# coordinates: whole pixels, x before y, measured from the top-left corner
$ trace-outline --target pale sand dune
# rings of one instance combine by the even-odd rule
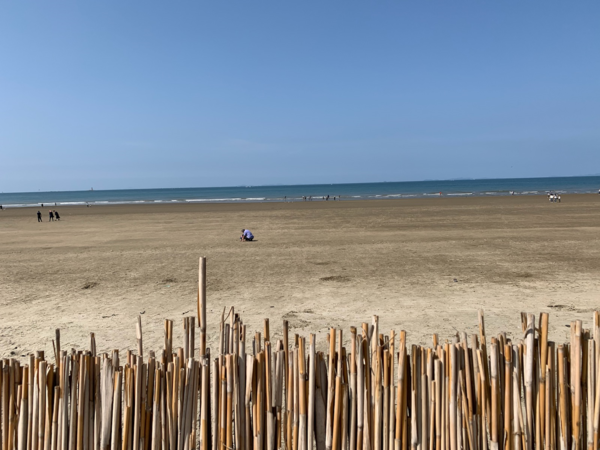
[[[262,319],[269,316],[274,339],[281,335],[281,318],[289,319],[293,333],[317,332],[319,347],[324,348],[326,328],[333,326],[348,329],[379,314],[382,332],[405,329],[410,343],[430,342],[432,332],[438,332],[443,341],[458,331],[477,331],[477,309],[485,309],[488,335],[504,330],[513,338],[520,336],[520,311],[550,312],[550,338],[561,342],[567,339],[569,320],[582,319],[589,328],[593,309],[600,309],[600,195],[564,196],[562,204],[550,204],[545,197],[411,199],[361,202],[129,206],[60,208],[61,223],[37,223],[34,209],[0,211],[0,355],[5,357],[42,349],[52,356],[51,343],[55,328],[62,328],[62,349],[87,347],[90,333],[95,331],[99,350],[135,348],[135,319],[142,310],[145,348],[159,350],[163,343],[163,318],[175,319],[175,342],[181,343],[183,315],[195,315],[198,259],[202,254],[208,257],[209,343],[214,349],[218,319],[224,306],[234,305],[251,332],[262,330]],[[258,242],[240,243],[237,239],[243,226],[252,229]]]

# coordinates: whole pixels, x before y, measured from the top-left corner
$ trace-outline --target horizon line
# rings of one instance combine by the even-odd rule
[[[276,184],[238,185],[208,186],[161,187],[132,188],[110,189],[88,189],[84,190],[78,189],[69,190],[31,191],[0,191],[0,195],[5,194],[23,194],[46,193],[79,192],[98,192],[121,191],[150,190],[166,190],[189,189],[211,189],[234,188],[282,187],[283,186],[324,186],[372,184],[403,183],[440,182],[457,181],[503,180],[543,179],[560,178],[575,178],[600,177],[600,174],[590,174],[588,175],[545,176],[533,177],[494,177],[474,178],[468,177],[441,179],[429,179],[406,181],[381,181],[359,182],[323,183]]]

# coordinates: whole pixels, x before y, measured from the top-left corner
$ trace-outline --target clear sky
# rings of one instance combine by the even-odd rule
[[[0,3],[0,192],[19,191],[240,185],[394,181],[459,178],[582,175],[600,172],[600,1],[510,1],[358,0],[280,1],[263,0],[155,1],[59,1],[8,1]]]

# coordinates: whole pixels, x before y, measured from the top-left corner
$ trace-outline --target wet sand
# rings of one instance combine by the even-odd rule
[[[281,335],[281,319],[289,319],[292,333],[317,333],[319,347],[324,348],[327,328],[357,326],[379,314],[382,332],[405,329],[410,343],[429,342],[434,331],[444,340],[459,331],[477,332],[477,309],[484,308],[488,335],[504,330],[514,339],[520,336],[520,312],[550,312],[550,338],[560,342],[567,340],[570,320],[582,319],[589,328],[593,309],[600,309],[600,195],[564,195],[561,204],[550,204],[544,196],[527,197],[411,199],[370,201],[237,204],[135,205],[60,208],[61,222],[48,223],[47,208],[42,209],[44,223],[37,223],[35,209],[0,210],[0,355],[19,357],[29,351],[44,350],[51,355],[55,327],[62,330],[62,349],[89,346],[89,332],[95,332],[99,350],[136,348],[135,331],[136,316],[142,312],[145,349],[162,349],[164,318],[175,319],[175,343],[182,343],[182,317],[196,314],[198,256],[208,257],[209,343],[214,349],[218,319],[224,307],[235,306],[251,333],[262,329],[262,319],[269,316],[273,339]],[[237,239],[243,227],[250,228],[258,240],[243,244]]]

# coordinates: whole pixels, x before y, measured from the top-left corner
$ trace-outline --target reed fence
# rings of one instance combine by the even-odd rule
[[[288,323],[283,321],[283,339],[272,342],[267,318],[262,331],[248,339],[246,327],[232,308],[220,322],[219,347],[212,357],[206,346],[206,261],[201,257],[198,308],[200,340],[196,348],[196,317],[185,317],[183,347],[173,348],[173,321],[165,320],[163,349],[157,354],[144,351],[141,318],[137,324],[137,354],[129,350],[122,360],[118,351],[98,355],[93,333],[89,351],[62,351],[57,329],[52,363],[41,351],[28,357],[27,365],[10,358],[0,362],[1,441],[3,450],[326,450],[582,450],[598,450],[600,415],[600,314],[594,312],[592,328],[584,329],[581,321],[572,321],[570,342],[557,344],[548,337],[548,314],[521,314],[523,339],[510,340],[504,332],[495,337],[486,336],[483,313],[479,313],[479,334],[459,334],[449,342],[441,342],[434,333],[431,346],[408,345],[405,332],[381,334],[377,316],[358,330],[352,326],[345,341],[341,330],[330,329],[327,354],[315,350],[315,334],[290,336]]]

